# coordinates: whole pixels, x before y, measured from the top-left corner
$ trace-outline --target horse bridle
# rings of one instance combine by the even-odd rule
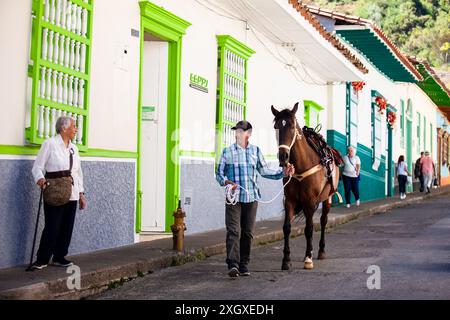
[[[297,123],[295,121],[295,131],[294,136],[290,145],[291,146],[283,145],[279,145],[279,149],[287,149],[287,150],[289,153],[291,149],[295,143],[298,136],[299,140],[303,139],[302,138],[302,136],[299,131],[297,127]]]

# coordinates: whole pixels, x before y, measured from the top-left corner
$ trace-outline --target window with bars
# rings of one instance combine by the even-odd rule
[[[347,146],[351,146],[356,149],[357,148],[358,138],[358,95],[351,84],[352,83],[347,83],[346,86],[346,126]]]
[[[423,116],[423,146],[424,150],[428,150],[427,140],[426,133],[427,133],[426,118],[427,117]]]
[[[421,118],[420,113],[417,112],[416,114],[417,124],[416,131],[417,129],[416,138],[416,152],[419,153],[421,152]]]
[[[216,127],[218,133],[217,142],[217,154],[220,156],[222,149],[235,141],[234,133],[231,129],[238,121],[246,119],[247,96],[247,68],[248,60],[255,52],[244,44],[228,35],[217,35],[218,47],[218,71]]]
[[[401,109],[400,120],[400,129],[401,133],[400,142],[400,147],[403,148],[405,147],[405,109],[404,100],[400,100]]]
[[[33,144],[40,144],[46,139],[55,135],[55,124],[58,117],[63,116],[73,117],[78,128],[78,132],[73,142],[83,151],[87,149],[87,134],[88,122],[90,74],[90,61],[92,26],[92,16],[93,0],[33,0],[33,11],[32,37],[29,75],[32,81],[31,100],[31,115],[30,124],[26,131],[26,139]]]
[[[382,146],[382,139],[381,141],[382,133],[382,117],[378,109],[378,105],[376,104],[375,100],[377,96],[382,96],[378,92],[373,90],[371,96],[372,96],[371,111],[371,128],[372,150],[372,169],[377,171],[381,162]]]
[[[305,125],[312,128],[316,128],[316,127],[320,122],[320,111],[324,109],[320,105],[313,101],[309,100],[304,100],[304,106],[305,110],[304,115],[305,121]]]

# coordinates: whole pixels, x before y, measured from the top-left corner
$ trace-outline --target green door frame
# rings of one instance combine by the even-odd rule
[[[413,107],[411,99],[408,99],[407,101],[406,120],[406,155],[408,167],[409,172],[413,172],[412,146],[412,119],[414,114],[413,109]],[[408,192],[412,192],[413,190],[412,186],[408,184],[407,187],[406,191]]]
[[[142,202],[141,175],[141,113],[143,53],[144,33],[148,32],[168,42],[169,46],[168,53],[167,115],[166,172],[166,221],[165,228],[166,232],[170,231],[170,227],[173,222],[173,218],[172,213],[177,207],[179,196],[180,165],[179,160],[179,140],[180,110],[181,68],[182,38],[188,28],[191,24],[175,15],[152,3],[147,1],[139,2],[141,15],[140,38],[139,94],[138,101],[138,135],[137,184],[136,207],[136,233],[141,232]]]
[[[386,121],[387,125],[387,131],[388,135],[387,140],[388,151],[387,158],[387,163],[386,161],[388,179],[387,182],[387,196],[391,198],[394,194],[394,172],[393,167],[394,163],[393,156],[393,129],[389,123],[390,122]],[[393,106],[389,104],[388,109],[386,113],[386,118],[388,114],[390,112],[392,112],[397,113],[397,109]]]

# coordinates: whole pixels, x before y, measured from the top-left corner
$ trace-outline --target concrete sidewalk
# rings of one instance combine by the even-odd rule
[[[77,299],[97,293],[118,285],[123,281],[150,273],[162,268],[179,265],[189,262],[198,261],[213,255],[225,253],[225,229],[186,236],[185,241],[185,250],[182,254],[172,251],[172,238],[161,239],[113,249],[99,251],[70,257],[81,270],[81,290],[69,290],[67,286],[67,278],[71,275],[66,273],[66,269],[50,266],[42,271],[24,272],[25,266],[0,270],[0,299]],[[403,202],[396,197],[363,203],[358,207],[347,208],[343,207],[333,207],[329,216],[327,228],[331,228],[358,218],[381,213],[394,208],[401,207],[420,202],[439,195],[450,193],[450,186],[434,189],[431,195],[418,193],[409,194]],[[256,246],[283,239],[282,220],[278,219],[256,222],[254,245]],[[292,236],[297,236],[303,234],[304,222],[295,221],[292,228]],[[321,214],[315,213],[315,230],[320,230],[319,218]]]

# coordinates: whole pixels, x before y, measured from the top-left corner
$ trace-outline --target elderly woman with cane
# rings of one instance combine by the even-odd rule
[[[32,168],[33,177],[38,186],[43,190],[45,225],[37,254],[37,259],[31,266],[31,270],[42,269],[46,267],[52,257],[53,265],[65,267],[74,264],[65,258],[70,244],[78,201],[80,210],[85,209],[87,203],[84,196],[83,177],[80,162],[80,158],[77,147],[71,141],[75,138],[77,131],[74,120],[70,117],[60,117],[56,122],[56,129],[57,135],[47,140],[43,143]]]

